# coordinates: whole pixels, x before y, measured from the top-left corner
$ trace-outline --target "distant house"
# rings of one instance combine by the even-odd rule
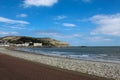
[[[0,44],[0,46],[5,47],[9,47],[11,45],[7,44]]]
[[[22,47],[20,46],[25,47],[31,46],[38,47],[42,47],[42,43],[33,43],[31,42],[29,43],[18,44],[14,44],[14,46],[17,46]]]
[[[36,47],[42,47],[42,43],[33,43],[33,46]]]
[[[14,44],[11,46],[18,46],[18,47],[23,45],[21,44]]]
[[[23,46],[28,47],[30,43],[24,43]]]
[[[20,46],[24,47],[28,47],[29,45],[29,43],[25,43],[21,44],[14,44],[15,46],[19,46],[22,47]]]
[[[0,46],[7,47],[9,47],[10,46],[8,42],[6,41],[0,40]]]

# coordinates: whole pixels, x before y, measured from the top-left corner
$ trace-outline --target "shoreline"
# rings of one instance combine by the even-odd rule
[[[20,58],[31,61],[44,64],[48,65],[53,66],[64,69],[75,71],[89,74],[102,77],[111,78],[116,80],[120,80],[120,64],[109,63],[108,61],[108,63],[104,62],[87,61],[83,60],[77,60],[66,58],[55,57],[43,55],[30,54],[29,52],[18,51],[14,50],[14,51],[9,49],[9,50],[4,48],[0,48],[0,53],[3,53],[11,56]]]
[[[16,51],[21,52],[29,53],[33,54],[46,56],[51,57],[61,58],[66,59],[75,60],[86,61],[95,62],[108,63],[116,64],[120,64],[120,61],[116,61],[108,60],[95,60],[89,59],[91,60],[87,59],[89,60],[85,59],[79,59],[70,57],[62,56],[51,55],[45,54],[34,52],[25,51],[21,50],[17,50],[16,48],[7,48],[7,49]],[[24,48],[24,47],[23,46],[23,48]]]

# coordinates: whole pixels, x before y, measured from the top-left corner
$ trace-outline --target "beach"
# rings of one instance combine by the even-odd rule
[[[104,79],[107,78],[109,79],[108,80],[114,79],[112,80],[120,80],[120,64],[115,63],[103,62],[88,61],[82,60],[77,60],[65,58],[55,57],[43,55],[40,55],[26,52],[22,52],[18,51],[10,50],[4,48],[0,48],[0,57],[1,70],[4,73],[8,75],[10,75],[11,79],[6,79],[8,80],[19,80],[21,79],[17,79],[19,76],[22,76],[26,78],[27,79],[22,78],[22,80],[107,80],[107,79]],[[9,72],[5,72],[2,64],[6,65],[6,67]],[[12,78],[10,73],[12,73],[12,72],[15,74],[16,78],[16,79],[13,79]],[[4,77],[4,74],[0,73],[2,76],[0,77]],[[1,78],[0,80],[5,80],[5,79]],[[62,76],[60,77],[58,79],[58,76]],[[101,77],[106,77],[105,78],[100,78]],[[20,73],[21,74],[16,74],[16,73]],[[40,68],[44,68],[43,70]],[[14,72],[12,71],[16,71],[17,72]],[[52,66],[54,67],[49,67]],[[91,75],[86,75],[89,74]],[[94,75],[96,76],[91,76]],[[39,76],[40,78],[37,77]],[[100,77],[95,77],[98,76]],[[3,71],[2,69],[3,67]],[[10,57],[11,56],[13,57]],[[15,57],[17,58],[14,58]],[[66,71],[67,70],[69,71]],[[31,75],[33,76],[30,76]]]

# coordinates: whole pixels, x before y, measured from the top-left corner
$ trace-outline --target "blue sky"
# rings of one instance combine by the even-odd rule
[[[63,41],[70,43],[70,45],[77,46],[85,45],[90,46],[120,46],[120,0],[0,0],[0,37],[7,36],[23,36],[42,37],[48,37]]]

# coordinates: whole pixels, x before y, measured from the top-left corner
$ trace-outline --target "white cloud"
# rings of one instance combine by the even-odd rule
[[[81,37],[83,35],[79,34],[74,34],[75,37]]]
[[[50,36],[57,38],[78,38],[82,36],[81,34],[77,34],[76,32],[76,34],[66,35],[64,33],[64,35],[61,33],[53,31],[40,31],[36,32],[36,34],[41,36],[52,37]]]
[[[95,34],[93,35],[98,34],[102,34],[116,36],[120,36],[120,14],[115,14],[113,15],[96,15],[91,18],[91,21],[98,26],[96,29],[91,32],[91,34]]]
[[[14,20],[2,17],[0,17],[0,22],[12,24],[29,24],[29,22],[25,21],[18,20]]]
[[[52,6],[54,5],[54,4],[58,2],[58,0],[24,0],[24,6],[26,7],[35,6],[39,7],[40,6],[49,6],[47,7]]]
[[[83,35],[79,34],[76,34],[66,35],[58,34],[60,35],[56,35],[53,37],[59,38],[63,38],[67,39],[70,38],[68,39],[73,38],[79,38]]]
[[[20,14],[15,16],[19,17],[24,18],[28,16],[27,14]]]
[[[89,41],[95,42],[98,41],[111,41],[112,39],[102,37],[96,36],[94,37],[90,37],[86,39]]]
[[[61,15],[62,16],[58,16],[53,20],[61,20],[67,18],[67,16]]]
[[[14,25],[6,26],[12,29],[23,30],[21,29],[26,29],[24,25],[18,24],[19,25]]]
[[[17,35],[19,33],[17,32],[13,32],[15,31],[11,32],[5,31],[0,31],[0,35],[4,36],[13,35]]]
[[[64,23],[61,25],[68,27],[75,27],[77,25],[70,23]]]
[[[82,1],[87,3],[92,1],[90,0],[82,0]]]
[[[58,34],[57,32],[47,31],[37,31],[39,32],[35,32],[40,35],[50,36],[53,35],[51,36],[55,35],[59,35]]]

